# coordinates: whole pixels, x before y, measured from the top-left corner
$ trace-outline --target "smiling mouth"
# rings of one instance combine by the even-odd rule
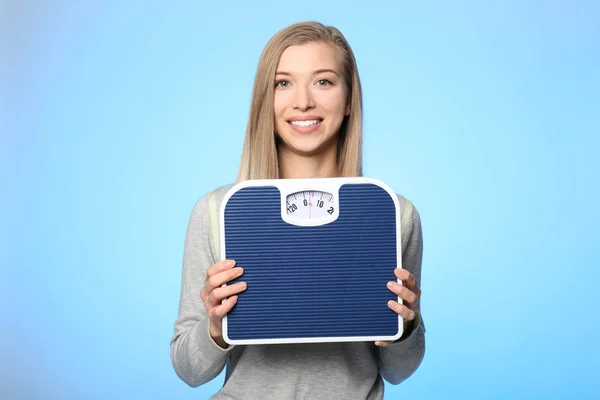
[[[288,121],[288,123],[294,126],[303,127],[307,127],[318,124],[318,123],[322,122],[322,119],[315,119],[313,120],[298,120]]]

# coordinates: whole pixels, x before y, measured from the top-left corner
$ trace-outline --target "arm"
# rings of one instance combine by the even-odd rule
[[[390,383],[398,384],[405,380],[417,370],[424,356],[425,350],[425,328],[419,312],[417,312],[414,321],[405,321],[405,330],[403,335],[400,339],[385,347],[375,346],[375,353],[378,358],[379,369],[383,378]],[[420,217],[418,212],[408,201],[405,207],[412,207],[412,217],[402,233],[402,245],[403,249],[402,258],[402,267],[412,273],[420,288],[423,242]]]
[[[225,366],[229,351],[234,347],[222,348],[211,338],[209,331],[209,317],[200,295],[206,277],[207,269],[216,262],[212,253],[210,227],[210,219],[206,196],[198,202],[192,212],[187,231],[184,248],[182,283],[178,316],[175,323],[173,336],[170,343],[172,364],[178,376],[189,386],[196,387],[210,381],[220,373]]]

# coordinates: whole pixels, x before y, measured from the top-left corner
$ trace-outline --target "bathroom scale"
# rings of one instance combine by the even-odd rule
[[[243,275],[228,283],[247,282],[247,289],[238,295],[238,301],[223,320],[223,337],[228,344],[266,344],[395,340],[403,334],[403,319],[387,306],[388,300],[402,301],[385,286],[390,281],[400,282],[393,273],[401,264],[401,230],[399,201],[394,191],[380,180],[363,177],[337,178],[251,180],[243,181],[231,187],[222,201],[220,211],[221,259],[233,259],[244,271]]]

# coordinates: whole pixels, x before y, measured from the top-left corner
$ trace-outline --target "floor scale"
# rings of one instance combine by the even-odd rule
[[[387,306],[389,300],[402,301],[386,287],[387,281],[398,281],[394,274],[394,269],[401,266],[401,230],[399,201],[393,190],[381,181],[371,178],[338,178],[251,180],[237,183],[226,194],[220,210],[221,259],[232,259],[244,269],[244,275],[228,283],[247,282],[247,289],[239,295],[237,303],[223,320],[223,333],[225,342],[235,345],[396,340],[402,335],[403,325],[402,318]]]

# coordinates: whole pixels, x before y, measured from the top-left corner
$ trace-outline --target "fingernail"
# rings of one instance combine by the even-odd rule
[[[390,281],[387,283],[387,287],[391,289],[392,287],[393,289],[393,283],[394,282]]]
[[[240,288],[244,288],[246,287],[246,283],[245,282],[241,282],[236,285]]]
[[[241,275],[243,272],[243,268],[241,267],[236,267],[235,269],[238,275],[239,274]]]
[[[235,265],[235,261],[233,260],[227,260],[226,263],[227,266],[231,266]]]
[[[391,300],[389,301],[388,302],[388,307],[392,307],[393,305],[393,301]]]

